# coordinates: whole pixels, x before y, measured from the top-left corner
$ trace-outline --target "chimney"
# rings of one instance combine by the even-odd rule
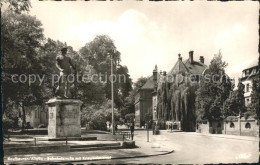
[[[155,65],[155,67],[153,71],[153,78],[154,82],[157,82],[157,65]]]
[[[178,54],[179,58],[178,58],[181,62],[182,60],[182,58],[180,53]]]
[[[163,71],[163,76],[166,76],[166,71]]]
[[[158,72],[157,65],[155,65],[155,67],[153,71],[153,75],[154,87],[154,91],[157,91],[157,86],[158,76],[157,78],[158,74],[157,76]]]
[[[192,65],[193,62],[193,51],[190,51],[189,54],[189,60]]]
[[[205,64],[204,63],[204,57],[202,56],[200,56],[200,59],[199,59],[201,63]]]

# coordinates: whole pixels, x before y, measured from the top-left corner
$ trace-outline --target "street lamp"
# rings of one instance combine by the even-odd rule
[[[113,75],[114,77],[113,72],[113,55],[114,53],[115,55],[115,50],[113,50],[113,54],[112,54],[108,53],[109,56],[110,54],[111,66],[111,79],[112,77],[111,86],[111,97],[112,111],[112,134],[115,135],[115,129],[114,114],[114,88],[113,81],[114,83]]]

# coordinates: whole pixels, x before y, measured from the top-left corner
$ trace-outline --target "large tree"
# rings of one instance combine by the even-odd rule
[[[39,82],[36,81],[35,83],[29,84],[28,81],[24,82],[19,81],[16,83],[12,80],[12,76],[16,74],[17,76],[24,74],[25,76],[29,76],[29,74],[39,75],[42,76],[40,61],[40,57],[37,52],[41,48],[41,44],[44,39],[43,31],[41,22],[34,17],[24,14],[16,14],[10,10],[6,10],[6,11],[2,13],[1,24],[1,38],[2,60],[2,88],[3,114],[6,109],[8,99],[15,101],[17,104],[21,105],[24,113],[25,113],[25,106],[28,106],[38,104],[38,105],[43,103],[42,95],[43,89],[39,86]],[[25,123],[25,115],[23,120]]]
[[[224,118],[228,117],[229,116],[234,116],[243,115],[246,111],[245,103],[244,92],[244,86],[240,80],[239,82],[236,90],[232,91],[231,91],[229,96],[226,100],[224,104],[224,106],[222,110],[222,114]]]
[[[254,116],[255,118],[259,120],[259,112],[260,108],[259,110],[260,89],[259,76],[257,75],[252,81],[252,87],[251,98],[251,102],[248,107],[248,113],[250,116]]]
[[[201,79],[198,90],[196,92],[196,111],[197,121],[207,120],[211,122],[211,121],[218,120],[222,119],[223,117],[222,111],[224,102],[228,97],[231,90],[232,92],[233,86],[231,79],[225,74],[225,69],[228,64],[222,60],[222,56],[220,52],[211,60],[209,67]]]
[[[16,14],[19,14],[23,13],[28,12],[31,6],[30,0],[2,0],[1,3],[1,9],[3,5],[6,5],[8,9]]]
[[[113,41],[109,36],[103,35],[99,35],[94,38],[94,40],[88,43],[83,47],[80,49],[80,53],[84,60],[88,62],[89,65],[93,66],[94,71],[95,70],[96,74],[101,75],[102,81],[104,85],[104,89],[106,98],[111,99],[111,80],[110,82],[109,77],[111,74],[111,56],[112,58],[113,68],[113,72],[117,77],[116,81],[114,83],[114,97],[116,106],[120,109],[124,106],[124,100],[128,95],[128,94],[132,89],[132,82],[126,66],[124,66],[120,65],[120,59],[121,61],[120,53],[116,48]],[[120,81],[119,82],[119,77],[121,77]]]

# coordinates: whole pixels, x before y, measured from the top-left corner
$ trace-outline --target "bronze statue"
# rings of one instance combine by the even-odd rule
[[[55,93],[57,97],[64,98],[71,98],[71,92],[70,88],[71,86],[71,82],[68,81],[68,79],[70,75],[74,76],[71,69],[72,67],[74,71],[76,71],[76,67],[72,62],[72,60],[68,57],[66,55],[67,51],[67,47],[66,46],[61,49],[61,54],[56,57],[56,66],[60,71],[59,84],[57,88]],[[75,76],[74,79],[75,81]]]

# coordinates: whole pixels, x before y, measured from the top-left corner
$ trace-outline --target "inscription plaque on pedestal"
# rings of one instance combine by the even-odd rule
[[[49,114],[49,115],[48,136],[56,138],[57,137],[81,137],[80,113],[80,107],[82,103],[80,100],[70,99],[59,99],[55,98],[53,99],[52,99],[47,102]]]

